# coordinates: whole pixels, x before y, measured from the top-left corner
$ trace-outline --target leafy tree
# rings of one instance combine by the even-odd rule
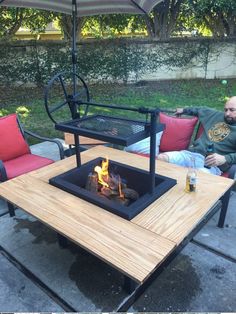
[[[124,14],[112,14],[108,15],[101,15],[85,17],[77,17],[77,35],[79,40],[84,36],[90,35],[98,38],[111,37],[117,36],[121,35],[126,28],[130,28],[132,23],[133,16]],[[71,39],[72,33],[72,20],[71,16],[65,15],[59,15],[59,24],[66,39]]]
[[[205,25],[209,29],[210,29],[214,37],[232,36],[236,36],[236,0],[190,0],[190,4],[194,11],[195,20],[198,26]]]
[[[99,37],[110,36],[118,36],[122,34],[127,27],[129,27],[131,19],[132,19],[132,15],[124,14],[110,14],[108,15],[100,15],[92,17],[87,17],[85,25],[85,29],[87,28],[88,31],[94,30],[97,32],[97,36]]]
[[[153,11],[150,15],[145,17],[146,24],[149,37],[153,38],[162,39],[166,39],[170,38],[171,35],[175,29],[177,24],[178,18],[180,14],[181,10],[181,5],[183,4],[184,0],[167,0],[160,3],[154,7]]]
[[[70,15],[63,14],[59,14],[58,17],[59,26],[61,27],[61,30],[64,35],[64,39],[70,41],[72,37],[73,31],[72,33],[73,27],[72,16]],[[76,22],[76,26],[78,39],[81,38],[81,34],[86,18],[84,17],[79,17]]]
[[[56,14],[48,11],[44,11],[31,9],[19,8],[10,8],[0,7],[0,36],[7,40],[11,39],[19,29],[21,27],[26,27],[30,29],[34,33],[38,33],[44,31],[47,25],[55,18]]]

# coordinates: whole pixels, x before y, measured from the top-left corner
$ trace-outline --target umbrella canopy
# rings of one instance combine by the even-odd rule
[[[122,13],[138,14],[143,13],[149,13],[153,8],[157,4],[164,0],[75,0],[78,7],[77,16],[85,16],[101,14]],[[72,0],[0,0],[0,6],[13,7],[20,7],[40,9],[64,13],[71,14],[72,10]]]

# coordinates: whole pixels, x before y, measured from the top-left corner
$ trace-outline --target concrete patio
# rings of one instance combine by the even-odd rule
[[[123,275],[82,249],[72,244],[66,249],[60,248],[57,242],[57,237],[55,232],[18,208],[15,217],[11,218],[5,213],[7,209],[4,201],[0,199],[0,292],[0,312],[107,312],[116,311],[119,305],[128,294],[122,290]],[[137,301],[130,308],[128,312],[236,312],[236,244],[236,192],[232,192],[225,228],[221,229],[216,227],[218,215],[217,213],[207,224],[160,275]],[[32,152],[55,159],[59,159],[53,144],[46,142],[32,146]],[[221,206],[219,202],[216,206]]]

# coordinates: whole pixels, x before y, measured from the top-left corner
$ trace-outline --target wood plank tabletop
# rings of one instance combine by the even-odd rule
[[[188,193],[184,192],[186,169],[181,167],[158,161],[156,167],[157,173],[177,179],[177,184],[160,198],[153,203],[131,221],[123,219],[99,207],[74,196],[62,190],[48,184],[49,179],[76,166],[75,156],[68,158],[0,184],[0,195],[14,203],[46,224],[127,275],[140,283],[144,281],[189,233],[231,185],[235,181],[228,179],[214,176],[198,172],[197,193]],[[102,146],[98,146],[82,153],[82,164],[97,157],[104,157],[139,168],[149,170],[149,159],[125,152]]]
[[[0,187],[0,195],[9,200],[44,223],[111,265],[127,275],[139,283],[143,282],[168,255],[172,252],[175,247],[175,243],[141,227],[129,221],[115,215],[97,206],[87,202],[53,186],[49,185],[46,181],[39,179],[40,170],[29,174],[23,175],[3,183]],[[50,167],[57,172],[61,170],[61,165],[58,170],[57,162]],[[62,160],[61,164],[70,164],[72,159]],[[46,166],[43,170],[47,177],[49,170]]]
[[[103,145],[107,143],[103,141],[91,138],[82,136],[79,136],[79,141],[80,145]],[[73,145],[75,144],[74,139],[74,135],[69,133],[64,133],[64,136],[65,144],[69,145]]]

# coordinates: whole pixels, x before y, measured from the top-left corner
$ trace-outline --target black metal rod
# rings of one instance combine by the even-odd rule
[[[228,206],[229,201],[232,188],[229,189],[229,190],[225,192],[223,196],[221,198],[222,203],[222,207],[220,213],[219,221],[218,222],[218,226],[219,228],[223,228],[224,226],[226,216],[227,212]]]
[[[77,167],[80,167],[81,165],[81,156],[80,151],[79,136],[76,134],[74,134],[75,148],[76,157]]]
[[[79,104],[81,104],[88,105],[106,108],[114,109],[125,110],[129,111],[138,112],[142,114],[153,113],[157,111],[157,109],[149,109],[144,107],[136,108],[123,106],[119,106],[112,104],[103,104],[91,102],[88,102],[84,101]],[[158,111],[161,111],[159,108]]]
[[[150,139],[150,159],[149,163],[150,181],[150,189],[149,191],[152,195],[154,193],[155,185],[155,173],[156,155],[156,140],[157,114],[153,113],[152,112],[151,116]]]
[[[170,263],[181,251],[193,238],[199,231],[219,209],[218,206],[213,206],[212,208],[197,225],[190,233],[187,237],[185,237],[181,243],[175,248],[162,264],[155,269],[152,273],[143,283],[139,284],[129,296],[123,300],[116,310],[116,312],[127,312],[128,310],[141,295],[151,284],[167,267]]]
[[[77,48],[76,44],[77,34],[77,4],[76,0],[72,0],[72,12],[73,26],[72,43],[72,59],[73,77],[73,94],[76,94],[76,74],[77,56]]]

